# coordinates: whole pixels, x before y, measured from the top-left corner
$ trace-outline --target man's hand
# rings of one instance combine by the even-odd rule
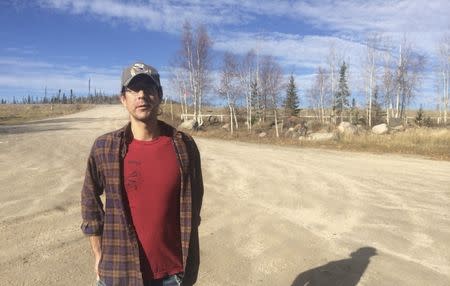
[[[96,275],[97,282],[99,279],[100,281],[99,273],[99,269],[98,269],[102,254],[101,247],[101,241],[102,237],[100,236],[90,236],[90,242],[94,256],[95,260],[94,264],[94,268]]]
[[[94,267],[96,275],[96,279],[97,281],[100,280],[98,268],[101,257],[101,255],[95,257]]]

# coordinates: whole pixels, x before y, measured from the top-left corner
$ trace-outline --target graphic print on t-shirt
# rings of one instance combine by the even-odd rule
[[[180,220],[180,206],[181,172],[175,148],[170,137],[161,136],[154,140],[148,141],[141,141],[134,139],[129,144],[127,153],[124,159],[124,183],[132,221],[140,244],[140,263],[143,280],[160,279],[183,271]]]
[[[136,191],[141,183],[142,183],[142,177],[140,167],[141,169],[141,162],[139,161],[131,161],[131,160],[127,162],[128,164],[128,174],[125,175],[126,180],[125,185],[128,191]]]

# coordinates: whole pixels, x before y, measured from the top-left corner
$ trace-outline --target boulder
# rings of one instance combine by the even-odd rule
[[[335,137],[334,133],[312,133],[307,137],[311,140],[316,141],[322,141],[331,140],[335,138]]]
[[[297,124],[294,128],[294,131],[300,134],[300,136],[306,136],[306,135],[308,131],[308,126],[307,128],[306,123],[299,123],[301,124]]]
[[[198,125],[197,122],[193,119],[189,120],[186,120],[179,125],[178,128],[179,129],[191,130],[195,128]]]
[[[293,127],[290,127],[284,134],[285,137],[288,138],[294,138],[296,134],[297,133]]]
[[[318,131],[322,126],[321,122],[313,120],[312,120],[305,122],[305,126],[306,126],[308,130],[310,130],[314,132],[314,131]]]
[[[388,125],[384,123],[382,124],[377,125],[373,127],[372,128],[372,133],[379,135],[386,134],[389,130],[387,126]]]
[[[267,136],[267,133],[263,132],[261,132],[258,136],[260,137],[258,138],[263,138]]]
[[[403,125],[400,125],[396,126],[391,128],[391,129],[397,132],[402,131],[406,130],[405,129]]]
[[[341,122],[337,128],[340,134],[342,134],[353,135],[357,133],[357,127],[352,124],[349,122]]]
[[[404,125],[402,123],[402,119],[400,118],[389,118],[389,127],[395,127]]]

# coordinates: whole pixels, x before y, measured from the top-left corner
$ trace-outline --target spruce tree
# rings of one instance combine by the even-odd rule
[[[338,88],[336,95],[336,101],[335,106],[336,114],[341,117],[340,118],[341,123],[344,110],[348,108],[349,106],[349,102],[348,97],[349,99],[350,94],[347,82],[347,67],[344,61],[340,69],[340,76]]]
[[[371,121],[373,125],[378,125],[376,124],[382,123],[383,119],[384,115],[383,117],[382,109],[378,101],[378,96],[379,92],[378,90],[378,86],[375,86],[374,89],[373,93],[372,106],[371,108],[372,112],[372,116]]]
[[[292,74],[291,73],[289,80],[288,87],[287,85],[286,98],[284,103],[285,111],[285,115],[288,116],[295,116],[298,114],[299,110],[299,101],[297,93],[297,90],[294,78]]]
[[[250,85],[251,91],[251,105],[253,109],[254,113],[254,114],[252,117],[254,116],[260,119],[262,114],[261,111],[262,107],[261,106],[260,95],[258,91],[258,86],[257,81],[252,81]],[[253,117],[252,119],[252,124],[253,122]]]

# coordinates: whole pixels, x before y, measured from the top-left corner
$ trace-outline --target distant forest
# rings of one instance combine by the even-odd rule
[[[120,103],[118,95],[107,95],[103,92],[96,92],[92,94],[84,96],[75,96],[71,89],[69,94],[67,95],[59,89],[58,93],[50,97],[46,95],[41,98],[33,97],[29,95],[20,99],[13,97],[12,101],[8,101],[5,99],[0,99],[0,104],[64,104],[115,104]]]

